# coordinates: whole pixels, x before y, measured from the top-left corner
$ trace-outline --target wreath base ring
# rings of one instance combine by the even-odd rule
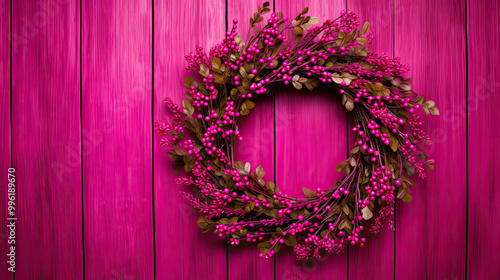
[[[408,177],[416,174],[425,179],[425,166],[432,170],[432,162],[421,150],[423,144],[432,144],[415,110],[421,109],[427,114],[440,114],[434,103],[412,92],[409,80],[402,76],[409,70],[399,59],[375,54],[369,51],[372,33],[367,22],[360,30],[358,18],[353,12],[342,12],[338,18],[320,23],[318,19],[307,15],[307,7],[293,21],[278,13],[271,13],[267,1],[249,21],[254,32],[245,43],[237,34],[237,19],[223,41],[212,48],[207,55],[200,46],[186,56],[187,69],[199,73],[200,78],[185,77],[186,99],[182,101],[182,108],[167,98],[165,102],[172,115],[171,122],[156,123],[156,130],[162,137],[160,144],[174,161],[182,163],[188,176],[176,179],[178,184],[192,187],[195,192],[182,192],[184,196],[201,215],[197,222],[204,232],[212,231],[232,244],[257,243],[261,257],[270,258],[284,245],[292,247],[299,258],[320,257],[323,253],[341,253],[347,244],[364,246],[368,233],[377,233],[386,219],[392,229],[395,198],[411,201],[409,186],[415,185]],[[265,181],[262,165],[252,169],[249,163],[236,162],[233,154],[235,142],[241,140],[238,124],[255,106],[255,102],[261,95],[270,94],[272,84],[292,85],[298,90],[313,90],[321,83],[336,89],[342,96],[342,103],[352,116],[357,139],[350,156],[336,167],[337,171],[344,171],[346,176],[329,190],[311,190],[304,188],[305,198],[288,197],[271,181]],[[260,24],[269,12],[268,22]]]

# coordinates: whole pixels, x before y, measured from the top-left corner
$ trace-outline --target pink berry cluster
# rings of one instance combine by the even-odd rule
[[[237,33],[238,20],[233,20],[233,26],[222,42],[213,47],[207,55],[200,46],[186,56],[188,70],[199,73],[199,77],[185,77],[187,99],[182,101],[182,109],[169,99],[164,102],[172,114],[172,120],[156,122],[155,127],[161,137],[160,144],[174,161],[184,165],[185,177],[175,180],[184,188],[183,195],[201,215],[197,224],[205,231],[212,231],[232,245],[256,243],[262,258],[270,258],[280,251],[282,246],[292,247],[298,258],[319,257],[326,253],[341,253],[347,245],[364,247],[370,234],[376,234],[386,222],[392,229],[395,198],[411,201],[409,186],[415,185],[408,177],[416,173],[425,178],[425,166],[433,168],[422,149],[422,144],[431,144],[430,139],[422,128],[422,122],[417,114],[419,110],[436,115],[440,113],[434,103],[411,91],[410,81],[402,76],[409,70],[399,59],[371,53],[368,48],[372,35],[367,22],[358,30],[359,18],[352,12],[342,12],[338,18],[319,23],[318,19],[306,15],[307,7],[293,21],[279,13],[271,13],[267,1],[251,19],[253,35],[244,41]],[[352,115],[356,137],[350,157],[338,165],[336,169],[345,172],[345,177],[328,190],[304,188],[305,197],[290,197],[284,193],[271,181],[265,181],[263,167],[252,168],[249,163],[234,161],[234,142],[242,140],[238,124],[242,117],[248,115],[261,95],[276,92],[277,86],[292,86],[298,90],[305,88],[312,90],[321,83],[326,84],[342,97],[342,102]],[[268,19],[262,18],[269,13]]]

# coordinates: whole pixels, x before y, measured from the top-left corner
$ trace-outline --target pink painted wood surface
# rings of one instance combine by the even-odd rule
[[[278,254],[276,269],[271,261],[258,258],[256,248],[230,248],[227,261],[225,243],[210,233],[202,234],[195,223],[198,216],[180,196],[182,188],[175,184],[174,166],[160,147],[152,131],[152,108],[154,121],[167,118],[161,101],[166,95],[178,102],[184,97],[183,78],[186,74],[183,55],[198,44],[207,49],[224,38],[225,0],[154,1],[154,36],[151,1],[84,1],[83,6],[83,76],[82,117],[80,121],[79,2],[61,1],[13,1],[13,158],[17,182],[17,279],[82,279],[84,251],[86,279],[153,279],[155,267],[158,279],[225,279],[273,279],[274,268],[278,279],[391,279],[394,271],[397,279],[464,279],[466,270],[469,279],[494,279],[499,273],[499,228],[492,222],[500,218],[495,170],[499,158],[496,109],[500,84],[497,68],[500,5],[491,1],[467,1],[467,16],[464,1],[400,1],[378,0],[371,2],[357,0],[315,1],[276,0],[276,9],[292,17],[305,6],[310,6],[310,14],[324,19],[337,17],[341,9],[353,10],[376,31],[374,49],[392,55],[392,12],[395,16],[395,54],[411,65],[414,90],[436,101],[442,116],[424,116],[427,129],[436,142],[429,151],[437,166],[425,182],[419,179],[410,204],[398,203],[395,257],[393,231],[386,230],[370,240],[365,248],[350,248],[348,260],[346,254],[299,262],[289,249]],[[336,94],[320,89],[312,93],[284,87],[277,95],[275,117],[273,97],[262,100],[240,126],[244,140],[236,148],[236,158],[264,167],[267,179],[273,180],[290,195],[302,196],[301,187],[328,188],[343,175],[333,169],[347,155],[346,114]],[[0,74],[0,168],[4,173],[10,166],[9,55],[10,1],[1,1],[0,6]],[[233,18],[239,18],[241,31],[248,28],[248,18],[261,1],[227,0],[229,27]],[[6,266],[6,195],[2,190],[0,215],[1,279],[13,279]],[[466,229],[466,104],[469,108],[469,215]],[[468,32],[469,78],[468,88],[469,102],[465,98],[465,28]],[[84,237],[82,242],[82,177],[83,181]],[[152,80],[152,35],[154,39],[154,84]],[[156,260],[154,264],[153,218],[155,222]],[[7,187],[5,178],[0,183],[3,191]],[[436,28],[442,31],[434,39]]]
[[[412,188],[413,201],[409,204],[397,203],[396,228],[396,279],[461,279],[465,278],[466,186],[466,120],[463,114],[465,106],[465,7],[463,1],[399,1],[395,1],[395,55],[401,57],[403,61],[411,65],[412,91],[426,95],[428,100],[434,100],[440,110],[441,116],[427,116],[423,118],[427,129],[434,141],[434,145],[428,150],[429,157],[436,160],[434,172],[429,172],[426,181],[417,180],[417,186]]]
[[[152,104],[151,83],[152,6],[150,1],[97,1],[84,1],[82,8],[83,30],[82,60],[83,106],[83,135],[84,143],[83,160],[85,271],[86,279],[152,279],[154,275],[153,251],[152,188],[152,123],[151,108]]]
[[[394,274],[394,231],[385,226],[378,235],[374,236],[370,235],[364,248],[357,246],[351,246],[349,253],[349,279],[392,279]],[[393,23],[392,19],[393,11],[393,0],[361,1],[363,0],[347,0],[347,10],[355,12],[359,17],[361,27],[367,20],[370,24],[370,29],[374,31],[374,39],[370,50],[377,53],[383,52],[389,56],[393,55]],[[349,144],[352,148],[356,135],[350,132],[349,137]],[[352,123],[349,127],[351,132],[352,127]]]
[[[335,166],[346,158],[347,139],[346,130],[346,112],[341,103],[341,98],[338,92],[319,88],[312,92],[305,89],[299,92],[289,87],[283,87],[282,91],[277,93],[276,102],[276,184],[289,195],[303,197],[302,187],[316,190],[317,188],[328,189],[337,181],[343,178],[343,174],[335,171]],[[313,259],[298,261],[291,249],[277,255],[277,279],[318,279],[329,278],[342,279],[347,277],[347,254],[331,255],[318,260]],[[309,6],[309,15],[318,17],[322,22],[326,19],[335,19],[340,15],[340,11],[346,8],[345,1],[341,0],[331,1],[327,4],[317,1],[298,1],[276,0],[276,11],[281,11],[290,18],[294,18],[305,6]]]
[[[174,174],[174,169],[180,167],[174,165],[163,149],[159,147],[159,139],[155,134],[155,172],[154,176],[155,191],[156,251],[157,255],[156,266],[158,279],[201,279],[205,278],[226,279],[226,251],[225,240],[217,238],[214,234],[210,232],[203,234],[195,222],[200,215],[194,210],[190,206],[181,195],[181,190],[188,190],[176,184],[174,179],[180,176]],[[167,120],[169,116],[163,103],[164,97],[170,97],[178,104],[185,98],[184,77],[190,74],[185,70],[186,64],[184,55],[199,45],[208,51],[212,46],[224,39],[225,19],[225,11],[224,0],[204,1],[188,0],[190,1],[155,1],[154,46],[154,79],[155,83],[154,94],[154,112],[155,120]],[[192,72],[191,76],[198,75]]]
[[[500,77],[498,67],[500,56],[497,46],[493,52],[490,47],[500,45],[500,3],[496,1],[467,1],[468,60],[468,99],[467,103],[469,116],[468,122],[469,126],[469,204],[468,227],[468,264],[467,271],[468,279],[494,279],[500,276],[500,267],[496,264],[500,263],[500,250],[499,231],[500,209],[499,205],[500,199],[498,170],[499,166],[500,152],[498,148],[498,141],[500,140],[499,127],[500,118],[498,112],[500,104]]]
[[[16,171],[16,220],[16,279],[83,279],[81,202],[81,178],[79,157],[80,137],[79,78],[80,74],[79,53],[79,2],[43,2],[33,1],[12,1],[13,33],[12,67],[13,99],[13,160]]]
[[[13,273],[8,270],[9,265],[7,262],[9,257],[7,255],[10,251],[10,244],[8,244],[8,238],[10,233],[7,227],[7,213],[8,191],[7,170],[11,167],[10,110],[10,32],[10,1],[2,1],[0,4],[0,16],[3,20],[0,20],[0,47],[0,144],[0,170],[5,174],[0,183],[0,243],[0,249],[2,253],[0,257],[0,278],[8,280],[13,279]]]
[[[251,163],[252,171],[260,164],[266,173],[264,180],[269,180],[274,181],[274,96],[268,95],[258,100],[255,108],[251,110],[251,113],[243,119],[239,126],[243,140],[236,143],[235,156],[236,160]],[[235,247],[231,246],[229,249],[229,279],[274,279],[274,259],[261,259],[258,255],[260,252],[253,243],[252,246],[243,247],[241,246]],[[249,19],[260,4],[261,8],[264,1],[228,0],[228,18],[229,28],[232,27],[233,19],[237,18],[239,20],[238,25],[239,34],[244,41],[250,36],[254,34],[253,30],[249,33],[250,24]],[[270,8],[272,12],[272,2]]]

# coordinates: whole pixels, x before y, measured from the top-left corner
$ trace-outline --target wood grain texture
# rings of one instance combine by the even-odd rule
[[[349,253],[349,279],[392,279],[394,274],[394,231],[389,229],[387,225],[375,236],[369,235],[367,239],[368,242],[364,248],[357,246],[351,246]],[[347,0],[347,10],[355,12],[359,17],[361,27],[367,20],[370,24],[370,30],[374,31],[374,39],[370,51],[377,53],[384,53],[392,57],[393,51],[393,22],[392,18],[393,12],[393,0],[378,0],[374,1],[352,0]],[[356,135],[351,132],[352,124],[349,127],[349,145],[353,148]]]
[[[243,141],[236,141],[235,156],[236,160],[251,163],[252,171],[260,164],[266,173],[264,180],[269,180],[274,181],[274,96],[266,95],[257,101],[257,106],[252,109],[250,115],[244,117],[239,125]],[[229,279],[274,279],[274,259],[264,259],[257,256],[260,252],[254,243],[249,246],[241,246],[235,247],[231,246],[229,250]],[[257,5],[262,7],[264,1],[254,0],[250,1],[238,0],[228,0],[228,21],[230,29],[235,18],[239,20],[238,25],[239,34],[244,41],[250,36],[254,34],[253,30],[249,33],[250,24],[249,19],[257,9]],[[272,10],[272,2],[270,8]]]
[[[496,1],[467,1],[468,60],[468,98],[467,103],[469,116],[468,120],[469,128],[468,134],[469,144],[469,200],[468,231],[468,263],[467,272],[468,279],[494,279],[500,276],[500,267],[496,264],[500,263],[500,250],[499,231],[500,209],[498,205],[500,198],[498,169],[499,167],[500,151],[497,144],[500,140],[499,127],[500,118],[498,112],[500,105],[500,73],[498,69],[500,55],[496,46],[500,45],[500,3]],[[492,46],[495,50],[491,50]]]
[[[12,1],[13,33],[12,67],[13,99],[13,160],[16,171],[16,215],[17,219],[16,236],[16,279],[83,279],[81,211],[81,183],[80,162],[78,152],[80,148],[80,127],[79,78],[80,74],[79,53],[79,2],[34,1]]]
[[[157,260],[156,266],[157,272],[157,279],[201,279],[205,278],[226,279],[226,251],[225,240],[217,238],[214,234],[210,232],[203,234],[195,222],[200,215],[191,207],[181,195],[181,191],[189,190],[176,184],[174,179],[180,175],[175,175],[174,170],[180,167],[173,164],[163,149],[159,145],[159,138],[155,134],[155,173],[154,177],[155,191],[156,246]],[[200,44],[207,52],[212,46],[224,39],[225,21],[225,0],[202,1],[190,0],[188,1],[155,1],[154,46],[154,78],[155,82],[154,95],[154,119],[161,121],[170,118],[162,101],[166,97],[170,97],[178,104],[185,98],[184,77],[188,75],[196,76],[196,73],[189,73],[184,69],[187,65],[183,56]]]
[[[82,66],[80,62],[80,2],[67,0],[39,1],[6,1],[0,1],[0,167],[3,178],[0,182],[0,279],[13,279],[13,274],[7,271],[6,174],[12,159],[17,181],[16,279],[83,279],[84,259],[86,279],[154,279],[154,268],[158,279],[273,279],[276,271],[276,279],[404,279],[465,279],[492,279],[499,276],[500,228],[494,223],[500,219],[497,167],[500,158],[497,108],[500,104],[500,77],[498,69],[500,36],[500,4],[494,1],[364,0],[276,0],[276,8],[290,18],[309,5],[311,16],[334,19],[343,8],[354,11],[375,30],[373,50],[400,57],[410,65],[413,90],[436,102],[442,115],[423,117],[426,128],[436,143],[426,151],[436,160],[436,169],[412,189],[413,201],[408,204],[397,202],[396,241],[392,231],[384,230],[377,236],[369,238],[366,248],[350,248],[349,254],[334,255],[317,260],[298,261],[290,249],[278,253],[275,268],[273,261],[260,259],[256,247],[230,247],[227,256],[225,242],[210,233],[202,234],[196,224],[198,214],[182,198],[180,192],[186,189],[175,184],[175,166],[159,146],[159,138],[152,132],[152,119],[161,121],[168,118],[162,99],[168,96],[178,103],[184,98],[185,54],[199,44],[207,50],[224,39],[226,7],[230,29],[234,18],[238,18],[240,34],[245,39],[250,17],[262,0],[154,1],[154,24],[152,1],[113,0],[107,1],[89,0],[82,2]],[[236,144],[236,159],[251,162],[252,168],[263,165],[268,180],[274,180],[290,196],[303,196],[302,187],[327,189],[343,176],[333,168],[347,156],[347,116],[338,94],[321,88],[312,93],[282,86],[276,95],[263,98],[240,125],[243,141]],[[10,101],[9,42],[11,2],[13,6],[12,71],[13,93],[13,128],[10,132]],[[80,109],[80,66],[82,70],[82,113]],[[467,163],[469,168],[469,200],[467,217]],[[82,229],[82,182],[84,206]],[[468,65],[468,88],[466,84],[466,61]],[[466,159],[468,122],[468,164]],[[154,38],[154,64],[151,58]]]
[[[152,189],[152,118],[151,114],[152,98],[151,89],[152,77],[152,11],[151,1],[90,1],[84,1],[82,7],[83,29],[82,63],[83,103],[83,162],[85,263],[86,279],[152,279],[154,275],[153,250]]]
[[[13,273],[8,270],[9,264],[6,262],[11,258],[6,255],[10,252],[10,244],[8,244],[8,238],[10,233],[7,227],[7,213],[8,191],[7,171],[11,166],[11,142],[10,119],[10,25],[10,1],[0,1],[0,16],[2,20],[0,20],[0,47],[0,144],[0,169],[4,174],[0,183],[0,252],[2,252],[0,259],[0,279],[4,279],[8,280],[13,279]]]
[[[276,100],[276,184],[288,195],[296,197],[304,197],[302,187],[313,189],[330,189],[335,182],[342,179],[343,175],[335,170],[335,166],[346,158],[347,139],[346,130],[346,112],[341,103],[341,98],[339,92],[318,88],[313,93],[305,89],[299,92],[290,87],[285,87],[277,93]],[[286,250],[277,255],[277,279],[319,279],[328,278],[343,279],[347,277],[347,254],[328,255],[319,260],[313,259],[298,261],[292,250]],[[276,11],[282,11],[284,15],[293,18],[305,7],[309,7],[309,15],[318,17],[321,22],[327,19],[335,19],[346,6],[343,0],[331,1],[327,4],[319,1],[298,1],[276,0]]]
[[[465,104],[465,7],[463,1],[399,1],[395,1],[395,55],[401,57],[403,62],[412,66],[408,76],[412,77],[412,90],[426,96],[428,100],[434,100],[440,110],[441,116],[424,116],[424,125],[434,142],[427,152],[428,156],[436,160],[436,168],[434,172],[428,172],[428,177],[425,181],[417,180],[417,186],[412,188],[413,202],[406,204],[401,202],[397,204],[396,227],[396,279],[463,279],[465,271],[466,191],[466,120],[464,116]]]

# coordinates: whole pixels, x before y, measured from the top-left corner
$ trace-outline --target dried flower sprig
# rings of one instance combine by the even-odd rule
[[[191,77],[185,77],[186,97],[180,108],[167,98],[166,105],[173,115],[171,124],[157,122],[156,129],[163,138],[160,145],[168,149],[168,155],[175,161],[183,163],[188,176],[177,180],[178,184],[193,186],[197,193],[182,193],[192,206],[203,214],[197,222],[204,232],[212,230],[221,237],[227,238],[231,244],[257,243],[261,257],[269,258],[280,250],[282,245],[292,246],[299,259],[320,256],[324,253],[342,252],[347,244],[365,246],[367,232],[377,233],[386,219],[392,229],[395,198],[411,201],[410,186],[415,184],[406,177],[416,174],[425,178],[425,166],[432,170],[432,162],[420,150],[421,144],[431,144],[430,139],[421,128],[422,124],[415,112],[419,109],[435,115],[440,114],[434,103],[411,91],[410,80],[402,77],[409,69],[397,59],[371,53],[368,48],[373,35],[367,22],[360,30],[358,17],[352,12],[342,12],[340,17],[320,23],[318,19],[307,15],[307,7],[293,21],[279,13],[272,13],[260,29],[257,24],[264,21],[264,15],[271,12],[267,1],[249,21],[255,34],[244,43],[237,34],[237,19],[233,20],[233,28],[228,32],[224,41],[212,48],[208,55],[199,48],[186,56],[188,70],[197,71],[201,76],[199,80]],[[270,93],[274,84],[292,85],[298,90],[304,89],[312,90],[321,83],[326,83],[342,95],[342,102],[346,109],[352,112],[357,138],[350,157],[338,165],[336,170],[345,172],[345,177],[331,189],[314,191],[304,188],[305,198],[289,198],[271,181],[264,181],[264,171],[261,165],[252,170],[249,163],[235,162],[233,152],[236,140],[241,140],[238,124],[241,118],[250,112],[259,96]]]

